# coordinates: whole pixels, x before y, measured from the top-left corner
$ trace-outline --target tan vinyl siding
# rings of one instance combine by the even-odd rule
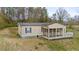
[[[42,35],[41,28],[41,26],[22,26],[22,32],[21,30],[22,34],[21,33],[22,37],[33,36]],[[25,32],[25,28],[31,28],[31,33],[27,33]]]

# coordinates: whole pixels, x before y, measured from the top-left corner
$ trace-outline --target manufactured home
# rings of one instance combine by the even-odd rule
[[[18,33],[21,37],[25,38],[24,37],[39,36],[47,39],[54,39],[67,38],[73,37],[73,32],[66,32],[66,26],[58,23],[51,24],[47,23],[18,23]]]

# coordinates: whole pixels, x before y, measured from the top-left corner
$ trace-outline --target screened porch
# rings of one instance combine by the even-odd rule
[[[43,27],[42,30],[43,34],[42,37],[48,39],[55,39],[66,38],[73,37],[73,33],[71,32],[66,32],[66,29],[64,28],[53,28]]]

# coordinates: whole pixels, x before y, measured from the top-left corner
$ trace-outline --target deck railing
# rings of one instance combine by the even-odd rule
[[[73,32],[66,32],[66,34],[65,32],[63,36],[68,37],[73,37]]]
[[[41,36],[47,39],[55,39],[66,38],[73,37],[73,32],[67,32],[65,33],[61,36],[57,36],[53,37]]]

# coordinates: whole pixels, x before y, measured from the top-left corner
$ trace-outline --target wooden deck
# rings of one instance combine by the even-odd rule
[[[73,32],[69,32],[65,33],[63,36],[57,36],[53,37],[41,36],[46,39],[51,39],[49,40],[53,39],[57,39],[66,38],[72,38],[73,36]]]

